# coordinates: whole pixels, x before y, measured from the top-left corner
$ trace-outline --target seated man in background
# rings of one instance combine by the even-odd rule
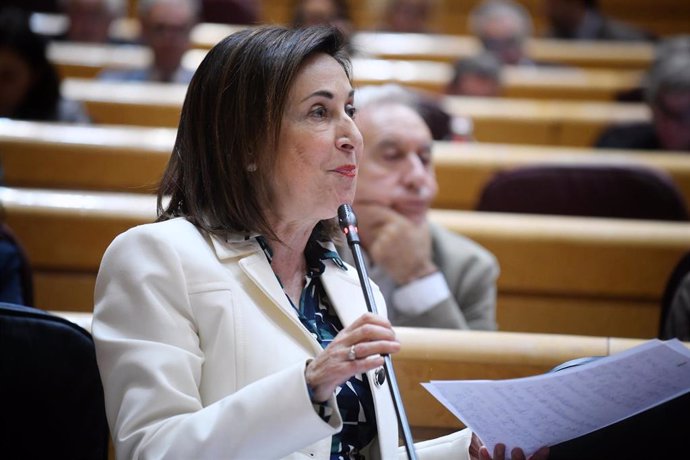
[[[653,39],[653,35],[632,26],[605,16],[598,10],[598,0],[545,0],[544,9],[549,28],[547,33],[549,37],[561,39],[588,40],[612,40],[635,41]]]
[[[64,40],[78,42],[104,43],[111,42],[110,29],[112,21],[125,15],[126,11],[126,0],[61,0],[61,6],[69,21],[66,33],[59,38]]]
[[[371,279],[379,285],[387,303],[389,318],[394,325],[404,326],[496,330],[495,316],[496,280],[499,270],[494,256],[477,244],[428,221],[427,212],[438,189],[432,163],[432,139],[429,129],[414,108],[415,99],[399,86],[387,85],[382,87],[365,87],[357,90],[354,103],[358,108],[356,122],[363,136],[365,149],[359,168],[356,196],[353,204]],[[339,253],[347,259],[351,257],[349,248],[340,248]]]
[[[410,33],[432,33],[431,21],[434,14],[434,9],[435,5],[433,0],[388,0],[384,8],[378,29],[387,32]]]
[[[652,112],[652,121],[648,122],[619,125],[613,126],[604,131],[596,143],[596,147],[609,148],[655,150],[690,151],[690,53],[679,52],[666,57],[661,62],[655,63],[647,78],[646,98]]]
[[[199,6],[197,0],[139,0],[139,18],[141,25],[141,36],[143,44],[149,46],[152,52],[152,63],[150,67],[143,69],[106,69],[99,74],[99,79],[113,81],[147,81],[177,83],[189,83],[193,74],[193,70],[182,67],[182,58],[184,54],[190,47],[190,40],[189,36],[191,29],[197,22]]]
[[[502,87],[501,64],[492,54],[484,53],[479,55],[463,58],[457,61],[454,65],[453,75],[446,89],[446,94],[451,95],[486,97],[497,97],[501,95]]]
[[[348,45],[348,52],[352,55],[351,40],[354,29],[347,0],[296,0],[293,7],[291,25],[293,27],[306,27],[318,25],[329,25],[337,27],[343,34],[347,41]]]
[[[471,11],[469,19],[469,27],[472,34],[478,38],[486,51],[494,55],[502,64],[515,65],[534,65],[535,63],[526,56],[525,46],[526,40],[532,35],[532,19],[525,7],[511,0],[485,0]]]

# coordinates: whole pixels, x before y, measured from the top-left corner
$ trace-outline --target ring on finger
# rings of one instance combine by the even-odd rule
[[[355,347],[355,345],[351,345],[348,352],[347,357],[348,360],[353,361],[357,359]]]

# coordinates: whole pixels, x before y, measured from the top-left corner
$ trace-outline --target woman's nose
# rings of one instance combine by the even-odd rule
[[[339,131],[336,142],[338,148],[345,151],[351,151],[361,149],[363,143],[361,134],[359,130],[352,119],[348,117],[341,125]]]

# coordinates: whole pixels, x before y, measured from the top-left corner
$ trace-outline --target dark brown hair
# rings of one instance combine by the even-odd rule
[[[196,71],[186,94],[174,148],[158,192],[158,221],[182,216],[207,231],[223,237],[231,231],[257,233],[276,238],[263,212],[270,204],[275,157],[274,153],[280,132],[282,117],[295,76],[307,58],[317,53],[325,53],[337,59],[351,80],[350,62],[344,50],[344,41],[339,31],[332,27],[313,27],[302,29],[287,29],[278,26],[243,30],[227,37],[211,49]],[[171,201],[164,207],[164,199],[168,194]]]

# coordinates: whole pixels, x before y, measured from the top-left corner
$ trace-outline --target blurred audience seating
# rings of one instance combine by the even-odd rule
[[[41,122],[27,122],[8,119],[0,121],[0,161],[3,165],[5,182],[8,186],[59,189],[72,189],[152,193],[156,190],[158,181],[165,168],[174,143],[176,132],[174,128],[160,128],[104,125],[98,126],[67,125]],[[439,141],[434,144],[434,160],[439,192],[434,203],[435,208],[466,210],[475,208],[484,185],[498,172],[518,167],[538,164],[579,166],[588,164],[603,165],[636,164],[667,171],[686,199],[690,203],[690,156],[671,152],[656,153],[615,150],[600,151],[595,149],[474,143],[445,142]]]
[[[454,116],[470,117],[474,126],[474,138],[483,142],[517,143],[524,144],[590,146],[604,127],[612,123],[632,121],[647,121],[650,117],[649,108],[642,104],[631,104],[608,102],[483,98],[452,96],[443,98],[442,105],[447,112]],[[68,97],[85,105],[94,123],[176,127],[186,91],[185,85],[145,83],[124,83],[97,81],[86,79],[66,79],[62,86],[63,93]]]
[[[640,165],[623,164],[613,165],[594,164],[574,165],[552,165],[532,165],[520,167],[498,173],[484,186],[476,209],[480,211],[579,216],[675,221],[688,221],[688,205],[668,174]]]
[[[588,148],[553,147],[500,144],[437,142],[434,146],[434,159],[436,175],[439,185],[439,192],[434,202],[435,208],[460,209],[475,209],[482,189],[489,180],[497,173],[514,168],[535,165],[568,165],[572,166],[593,165],[611,166],[620,165],[637,165],[649,167],[664,171],[670,175],[684,197],[686,202],[690,203],[690,157],[681,152],[647,153],[619,150],[602,151]]]
[[[614,100],[619,93],[630,90],[638,86],[642,77],[641,72],[632,70],[586,69],[555,67],[506,67],[503,72],[504,88],[502,96],[516,98]],[[148,67],[152,55],[145,47],[57,42],[49,46],[49,56],[63,78],[93,78],[104,68],[136,69]],[[358,86],[394,82],[438,93],[443,92],[452,74],[451,63],[417,60],[355,58],[353,64],[355,81]],[[200,50],[192,50],[185,56],[185,65],[194,69],[206,53]]]
[[[690,223],[640,221],[434,210],[431,214],[432,220],[476,241],[496,255],[502,270],[498,283],[498,323],[501,330],[634,337],[653,337],[657,334],[660,300],[667,277],[690,242]],[[4,204],[7,222],[21,238],[34,265],[36,302],[51,310],[91,311],[95,275],[103,252],[114,237],[126,229],[155,219],[155,197],[139,194],[92,192],[64,192],[30,189],[0,188],[0,199]]]

